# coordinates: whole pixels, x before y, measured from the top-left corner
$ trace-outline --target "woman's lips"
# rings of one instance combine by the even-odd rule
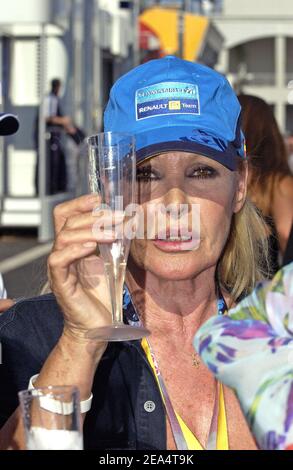
[[[200,239],[197,237],[193,237],[186,240],[182,239],[175,240],[171,239],[156,239],[152,241],[155,246],[162,251],[167,252],[176,252],[189,251],[194,250],[198,248],[200,243]]]

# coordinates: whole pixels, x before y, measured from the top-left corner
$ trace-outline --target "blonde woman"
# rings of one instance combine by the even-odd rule
[[[209,68],[172,57],[167,57],[140,66],[121,78],[113,87],[105,114],[105,130],[133,133],[137,138],[137,185],[140,204],[146,213],[149,204],[178,207],[180,216],[180,204],[190,209],[194,203],[200,206],[200,240],[197,228],[187,240],[179,233],[177,239],[171,238],[172,216],[168,217],[165,238],[156,229],[152,238],[135,239],[132,243],[127,272],[124,300],[125,323],[141,321],[151,332],[149,340],[105,344],[88,338],[91,330],[110,323],[110,303],[101,260],[95,256],[97,243],[110,243],[103,235],[93,235],[92,227],[99,216],[107,222],[105,213],[92,211],[101,202],[97,195],[85,196],[59,206],[55,212],[56,239],[48,264],[51,286],[54,293],[17,304],[0,319],[0,335],[6,360],[1,369],[0,409],[3,427],[1,433],[2,448],[23,448],[22,428],[17,411],[17,391],[26,387],[30,379],[33,386],[77,384],[81,392],[82,408],[85,415],[84,430],[85,449],[256,449],[255,445],[233,393],[219,384],[194,353],[192,339],[202,323],[215,314],[223,314],[227,306],[233,306],[240,297],[250,292],[257,280],[263,277],[260,261],[264,259],[266,232],[264,224],[246,198],[247,171],[242,134],[239,125],[240,106],[234,93],[225,78]]]

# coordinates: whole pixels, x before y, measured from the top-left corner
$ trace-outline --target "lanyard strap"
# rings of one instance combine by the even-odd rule
[[[166,387],[163,379],[155,356],[151,346],[148,340],[146,340],[151,356],[153,362],[156,375],[160,388],[164,403],[166,411],[170,424],[173,436],[176,444],[176,448],[179,450],[188,450],[187,444],[182,431],[173,407]]]
[[[146,340],[154,366],[155,372],[161,391],[166,411],[176,445],[177,450],[188,450],[187,443],[180,425],[173,407],[157,361],[154,352],[148,339],[146,337]],[[217,444],[218,425],[219,405],[219,383],[215,379],[215,398],[212,417],[206,449],[209,450],[216,450]],[[223,315],[227,309],[226,303],[220,291],[217,303],[218,311],[218,315]]]

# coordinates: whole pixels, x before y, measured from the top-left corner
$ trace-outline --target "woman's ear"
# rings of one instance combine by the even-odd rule
[[[248,167],[247,162],[241,162],[237,171],[236,190],[234,201],[234,205],[233,212],[236,213],[240,211],[244,204],[247,196],[248,173]]]

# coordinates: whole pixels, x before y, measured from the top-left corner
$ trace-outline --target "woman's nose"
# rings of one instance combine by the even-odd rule
[[[163,202],[165,206],[175,206],[173,207],[184,205],[188,205],[188,196],[179,188],[173,188],[167,192],[164,196],[163,198]]]

